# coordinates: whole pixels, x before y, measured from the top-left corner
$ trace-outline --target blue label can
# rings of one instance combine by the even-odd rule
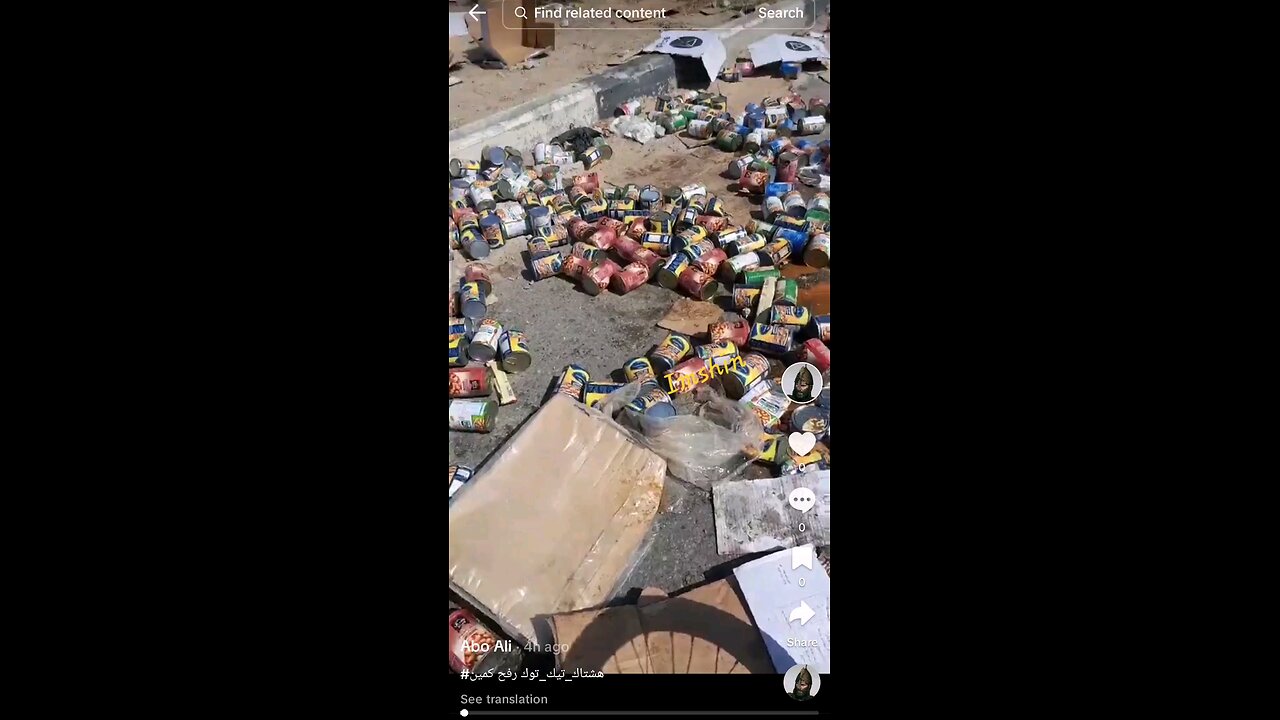
[[[799,256],[802,252],[804,247],[808,241],[807,235],[801,231],[786,227],[779,227],[775,233],[775,238],[785,238],[789,243],[793,254]]]

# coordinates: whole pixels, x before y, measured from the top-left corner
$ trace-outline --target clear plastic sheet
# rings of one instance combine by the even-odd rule
[[[609,395],[596,407],[628,430],[637,441],[667,461],[667,472],[674,478],[709,493],[713,483],[734,478],[742,474],[751,461],[746,451],[759,443],[763,430],[759,419],[744,405],[725,397],[717,382],[699,385],[689,397],[675,397],[681,413],[672,418],[653,418],[623,407],[638,395],[639,381],[629,384]]]

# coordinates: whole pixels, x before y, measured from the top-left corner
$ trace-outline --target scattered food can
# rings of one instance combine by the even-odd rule
[[[756,323],[753,327],[748,343],[749,348],[777,356],[784,355],[792,351],[794,343],[794,328],[787,326]]]
[[[656,379],[656,373],[651,363],[647,357],[642,356],[629,359],[624,364],[623,369],[624,375],[628,382],[634,382],[638,380],[652,380]]]
[[[451,202],[465,202],[468,197],[471,184],[465,180],[458,179],[450,182],[450,198]]]
[[[605,250],[593,245],[583,242],[578,242],[573,245],[571,251],[571,256],[597,263],[606,257]],[[600,234],[598,230],[596,234]]]
[[[830,330],[831,328],[831,316],[827,314],[825,315],[818,315],[814,316],[812,330],[814,335],[825,343],[829,343],[831,338]]]
[[[672,235],[653,232],[647,232],[641,237],[641,246],[665,257],[671,255]]]
[[[791,152],[783,152],[778,157],[776,179],[781,182],[795,183],[800,165],[800,156]]]
[[[737,344],[731,340],[724,339],[696,347],[696,353],[698,357],[705,361],[708,367],[717,366],[726,366],[732,364],[739,356],[739,350]]]
[[[744,285],[735,285],[733,288],[733,303],[735,308],[739,310],[746,310],[751,308],[755,303],[762,292],[761,288],[754,288]]]
[[[482,366],[480,367],[449,368],[449,398],[459,398],[485,397],[490,394],[487,370]]]
[[[649,269],[643,262],[631,262],[610,277],[610,287],[615,294],[624,295],[646,283],[649,278]]]
[[[802,195],[798,190],[793,190],[786,193],[783,197],[783,204],[786,214],[793,218],[799,219],[803,218],[807,209],[806,204]]]
[[[475,282],[483,297],[487,297],[492,291],[492,285],[487,267],[478,263],[471,263],[464,267],[463,276],[463,284]]]
[[[475,319],[483,318],[486,312],[485,300],[486,296],[478,282],[464,282],[459,291],[459,306],[464,318]]]
[[[706,186],[702,184],[692,184],[679,187],[680,198],[687,203],[692,201],[697,196],[701,196],[705,197],[708,193]]]
[[[725,128],[720,131],[716,137],[716,146],[721,150],[727,152],[735,152],[743,145],[743,137],[733,128]]]
[[[449,161],[449,171],[452,178],[462,178],[475,177],[479,172],[481,168],[478,161],[454,158]]]
[[[668,372],[691,352],[692,346],[691,342],[684,336],[672,333],[667,336],[655,349],[649,356],[652,362],[652,366],[656,373],[663,373]],[[685,275],[693,271],[686,271]]]
[[[702,240],[698,242],[684,247],[681,251],[685,254],[696,264],[698,259],[718,249],[713,241],[709,240]]]
[[[810,98],[808,106],[808,116],[821,116],[826,118],[828,114],[828,106],[826,102],[819,98]]]
[[[729,226],[729,219],[723,216],[707,215],[698,215],[694,224],[703,228],[709,233],[717,233]]]
[[[728,260],[728,256],[723,249],[716,248],[694,260],[691,261],[694,267],[703,272],[709,276],[715,276],[722,264]]]
[[[738,184],[740,190],[752,194],[761,194],[771,178],[768,173],[755,170],[750,170],[743,175]]]
[[[817,192],[810,200],[807,206],[807,210],[816,210],[828,213],[831,211],[830,204],[830,197],[827,193],[821,192]]]
[[[772,267],[779,268],[789,263],[793,245],[791,240],[785,237],[779,237],[760,251],[762,259],[767,261]],[[779,234],[783,232],[794,233],[795,231],[781,229],[777,231]]]
[[[748,168],[754,156],[749,154],[738,158],[730,162],[726,170],[726,175],[732,179],[739,179]]]
[[[640,387],[640,394],[624,407],[654,418],[668,418],[676,415],[676,411],[666,390],[657,381],[649,380],[642,383]]]
[[[831,358],[829,349],[820,339],[814,338],[805,341],[802,345],[801,351],[803,359],[817,367],[819,371],[824,372],[830,368]]]
[[[550,251],[549,253],[535,257],[531,257],[530,267],[535,280],[542,280],[555,275],[559,273],[563,266],[563,258],[557,251]]]
[[[624,115],[635,115],[639,114],[642,107],[641,101],[637,100],[632,100],[620,104],[618,108]]]
[[[774,224],[759,220],[753,218],[747,222],[746,228],[748,233],[757,234],[767,239],[773,235],[777,228]]]
[[[485,433],[492,431],[498,408],[497,402],[491,399],[455,399],[450,402],[448,415],[450,429],[461,431]]]
[[[598,405],[612,393],[625,386],[625,383],[605,382],[596,382],[586,384],[584,388],[583,402],[589,407],[595,407]]]
[[[601,253],[615,246],[617,238],[615,231],[608,228],[600,228],[587,237],[585,244],[596,247]],[[608,218],[602,218],[601,222]]]
[[[719,289],[719,283],[715,281],[713,274],[694,268],[688,268],[678,279],[678,286],[696,300],[705,301],[715,296]]]
[[[550,209],[541,205],[529,207],[527,215],[529,225],[535,232],[539,229],[545,227],[550,227],[552,224],[551,213]]]
[[[716,235],[716,243],[728,253],[733,255],[742,253],[736,249],[738,244],[747,236],[745,229],[736,225],[725,225]]]
[[[712,342],[731,342],[736,348],[747,345],[750,336],[751,324],[742,319],[737,321],[719,322],[710,324],[708,328],[708,334]]]
[[[769,320],[770,324],[796,326],[802,328],[810,324],[812,317],[809,310],[803,306],[781,305],[774,305],[770,310]]]
[[[466,325],[462,318],[450,318],[449,323],[449,338],[450,342],[459,337],[465,337],[469,334]]]
[[[662,211],[658,211],[649,216],[648,225],[651,231],[669,234],[674,230],[674,222],[672,217],[669,213]]]
[[[621,267],[611,259],[605,258],[584,274],[581,279],[583,290],[587,293],[594,296],[601,294],[609,287],[613,275],[621,271]]]
[[[809,241],[804,252],[804,261],[806,265],[816,268],[822,268],[830,265],[830,236],[826,233],[821,233],[814,236]]]
[[[752,233],[734,242],[725,242],[725,249],[731,256],[755,252],[765,247],[768,241],[766,237],[757,233]]]
[[[759,255],[754,252],[749,253],[740,254],[730,258],[721,266],[719,276],[727,282],[732,282],[741,273],[753,270],[759,267],[761,263]]]
[[[575,255],[572,255],[563,259],[561,270],[561,274],[575,280],[581,280],[584,274],[595,267],[594,262]]]
[[[531,365],[531,354],[528,349],[526,336],[522,331],[514,330],[508,330],[501,335],[498,348],[499,356],[502,368],[505,372],[512,373],[525,370]]]
[[[470,186],[468,193],[474,207],[478,210],[492,210],[496,205],[492,192],[487,185],[483,185],[477,181]]]
[[[740,81],[742,76],[740,70],[735,66],[731,66],[722,70],[720,77],[723,80],[727,82],[733,82],[735,83]]]
[[[826,121],[826,117],[819,115],[807,117],[800,121],[798,129],[798,133],[802,135],[811,135],[820,133],[825,129]]]
[[[607,202],[606,214],[611,218],[621,220],[631,214],[635,211],[635,201],[630,199],[612,199]]]
[[[498,342],[503,329],[497,321],[490,318],[481,320],[471,338],[467,351],[468,357],[481,362],[488,362],[496,357],[498,350]]]
[[[736,400],[741,399],[754,384],[769,374],[769,362],[763,355],[749,352],[741,355],[741,362],[734,365],[722,379],[722,385],[728,398]]]
[[[570,364],[562,371],[555,388],[555,393],[564,395],[576,401],[581,402],[585,386],[590,380],[590,375],[584,368],[575,364]]]
[[[683,229],[673,238],[672,245],[672,252],[682,252],[687,248],[707,240],[708,234],[705,228],[695,225],[695,226]],[[715,247],[714,242],[710,247]]]
[[[775,195],[768,195],[764,198],[763,209],[763,214],[765,218],[769,219],[773,218],[784,211],[784,203],[782,199]]]
[[[625,234],[627,227],[627,222],[621,219],[617,219],[610,217],[605,217],[596,222],[596,226],[597,232],[603,230],[607,230],[611,232],[616,236]]]
[[[502,219],[493,213],[486,213],[479,221],[479,225],[481,233],[490,248],[497,248],[502,246],[504,242],[502,223]]]
[[[474,470],[467,466],[454,464],[449,466],[449,495],[450,499],[469,481],[474,474]]]
[[[467,361],[467,352],[468,342],[465,336],[459,336],[449,340],[449,367],[461,367],[466,365]]]
[[[767,391],[752,396],[746,403],[749,409],[760,419],[763,429],[767,432],[772,432],[781,428],[781,417],[785,414],[791,403],[787,397],[770,384]]]
[[[643,218],[628,219],[629,224],[622,233],[634,240],[641,240],[649,230],[647,220]]]
[[[699,373],[707,371],[708,367],[706,361],[699,357],[694,357],[684,360],[663,377],[663,383],[666,387],[666,391],[670,394],[675,394],[691,390],[699,384]]]
[[[828,434],[830,422],[830,414],[827,409],[814,405],[806,405],[793,411],[790,421],[790,426],[793,432],[812,432],[818,439],[822,439]]]
[[[582,153],[580,157],[586,169],[590,169],[611,157],[613,153],[611,148],[607,145],[594,145]]]
[[[780,270],[771,267],[755,270],[743,272],[743,286],[750,288],[762,288],[766,279],[770,277],[781,278]]]
[[[779,105],[766,107],[764,111],[764,121],[765,127],[772,128],[778,128],[787,118],[787,111],[785,106]]]
[[[690,267],[690,259],[683,253],[676,253],[671,255],[657,272],[657,281],[660,286],[672,290],[677,289],[679,276]]]
[[[793,279],[779,279],[775,285],[774,305],[781,305],[794,306],[798,305],[798,282]]]
[[[801,68],[801,63],[795,62],[783,62],[781,65],[781,73],[784,78],[791,79],[798,78]]]
[[[639,196],[639,203],[638,207],[645,209],[651,209],[652,206],[661,200],[661,192],[656,186],[648,185],[641,189]]]
[[[579,214],[584,220],[591,221],[595,221],[605,216],[608,208],[607,202],[593,199],[580,205],[578,209]]]
[[[697,139],[708,139],[711,134],[709,121],[701,119],[694,119],[689,121],[686,129],[686,133],[689,137]]]

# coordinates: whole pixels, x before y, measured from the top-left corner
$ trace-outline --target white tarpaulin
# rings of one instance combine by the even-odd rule
[[[667,54],[700,58],[707,72],[709,80],[713,81],[718,77],[726,59],[727,52],[717,33],[708,31],[664,31],[656,42],[645,48],[642,52],[657,52]]]
[[[807,60],[823,60],[831,58],[824,43],[820,40],[809,37],[801,37],[785,35],[773,35],[748,46],[753,64],[758,67],[778,62],[803,62]]]

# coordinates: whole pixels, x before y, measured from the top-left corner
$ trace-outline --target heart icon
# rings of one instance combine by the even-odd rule
[[[789,435],[789,448],[794,451],[792,454],[798,457],[802,457],[810,453],[816,444],[816,438],[812,432],[799,433],[794,432]]]

